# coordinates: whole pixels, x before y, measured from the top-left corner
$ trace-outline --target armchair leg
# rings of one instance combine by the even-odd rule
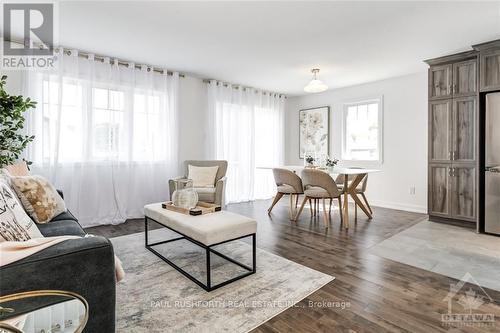
[[[314,210],[311,199],[308,199],[310,210],[311,217],[313,217],[314,213]]]
[[[307,196],[305,196],[301,204],[299,209],[296,214],[294,218],[294,221],[298,221],[297,220],[301,213],[307,201],[309,201],[309,205],[311,202],[311,201]]]
[[[275,197],[272,204],[271,205],[268,210],[268,214],[270,214],[273,208],[276,204],[283,196],[284,194],[280,192],[278,192]]]

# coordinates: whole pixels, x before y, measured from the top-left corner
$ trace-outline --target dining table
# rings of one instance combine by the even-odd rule
[[[382,170],[356,167],[348,167],[335,166],[335,167],[326,169],[320,168],[315,168],[327,173],[335,180],[338,175],[343,175],[343,207],[339,207],[343,216],[342,223],[344,228],[348,229],[350,224],[349,221],[349,197],[351,197],[356,205],[365,213],[369,220],[371,220],[373,215],[371,209],[365,205],[365,203],[360,199],[356,190],[358,186],[369,173],[374,173],[379,172]],[[302,170],[309,167],[294,165],[282,165],[284,166],[270,167],[258,167],[261,169],[267,169],[280,168],[289,170],[299,175]]]

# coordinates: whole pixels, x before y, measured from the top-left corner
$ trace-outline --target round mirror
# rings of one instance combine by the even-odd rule
[[[88,319],[88,303],[83,297],[75,293],[62,291],[48,290],[42,290],[19,293],[0,297],[0,332],[10,332],[14,333],[33,332],[72,332],[79,333],[83,331]]]

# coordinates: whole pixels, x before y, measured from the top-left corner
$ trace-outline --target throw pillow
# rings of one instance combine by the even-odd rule
[[[22,203],[25,209],[34,221],[38,223],[46,223],[53,219],[56,216],[66,211],[65,203],[52,184],[51,184],[44,178],[40,176],[28,176],[24,177],[11,177],[12,184]]]
[[[208,167],[197,167],[199,166],[188,165],[188,178],[193,181],[193,187],[214,187],[216,175],[219,167],[218,166]]]
[[[5,241],[25,241],[34,238],[43,237],[33,220],[28,216],[22,207],[17,198],[8,185],[4,182],[0,181],[0,242]]]
[[[28,176],[30,175],[29,170],[25,161],[22,161],[15,164],[6,166],[4,167],[5,169],[11,177],[18,176]]]

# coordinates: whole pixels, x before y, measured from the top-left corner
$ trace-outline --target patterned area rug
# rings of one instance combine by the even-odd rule
[[[117,285],[117,332],[247,332],[260,325],[309,295],[334,279],[330,276],[262,250],[257,249],[257,273],[210,292],[205,291],[145,248],[143,232],[111,239],[116,253],[123,263],[126,274],[125,279]],[[155,249],[187,271],[204,281],[205,265],[205,255],[203,251],[185,240],[156,246]],[[240,274],[245,270],[213,254],[212,254],[212,280],[216,283]],[[220,252],[251,266],[251,246],[242,240],[216,247]],[[150,243],[171,238],[175,235],[168,230],[155,230],[150,232]]]

